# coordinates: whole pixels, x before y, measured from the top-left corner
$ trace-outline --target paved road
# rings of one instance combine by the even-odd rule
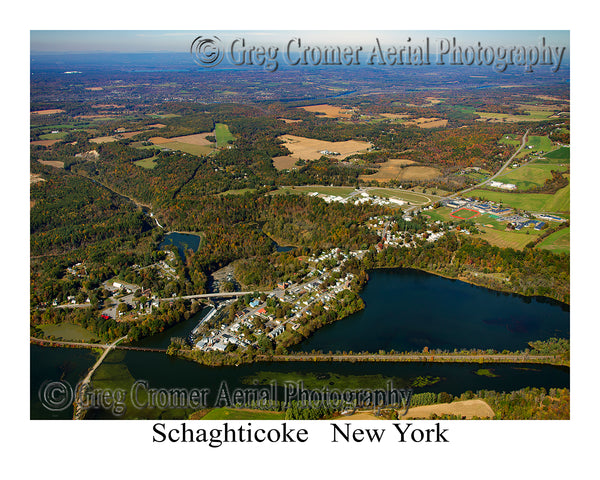
[[[525,133],[522,138],[521,145],[515,152],[495,174],[483,181],[476,185],[467,188],[452,195],[446,198],[452,198],[463,194],[469,191],[473,190],[482,186],[490,182],[497,177],[502,174],[507,167],[511,164],[513,160],[520,152],[524,147],[527,141],[527,137],[530,130],[528,129]]]

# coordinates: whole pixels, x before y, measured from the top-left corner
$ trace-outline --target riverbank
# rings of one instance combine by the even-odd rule
[[[508,288],[502,283],[497,282],[489,283],[483,282],[482,279],[489,279],[485,273],[475,272],[467,276],[461,275],[452,276],[441,272],[429,269],[417,267],[390,267],[384,266],[382,267],[374,267],[373,270],[381,270],[391,268],[407,268],[420,271],[447,279],[452,280],[457,280],[467,284],[485,288],[495,291],[504,293],[520,295],[525,297],[534,298],[545,298],[559,302],[570,306],[570,302],[559,298],[540,295],[530,294],[517,290]]]

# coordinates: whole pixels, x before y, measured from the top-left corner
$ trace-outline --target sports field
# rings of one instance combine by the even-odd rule
[[[466,220],[474,218],[480,215],[480,213],[474,210],[466,208],[460,208],[460,209],[454,212],[450,213],[450,216],[463,220]]]

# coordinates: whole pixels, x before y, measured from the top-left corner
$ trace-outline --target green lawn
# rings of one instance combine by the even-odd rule
[[[216,408],[212,410],[200,419],[205,420],[285,420],[285,413],[281,412],[276,412],[257,410],[245,410],[222,407],[220,408]]]
[[[570,208],[570,184],[552,195],[548,194],[530,193],[510,193],[478,189],[468,192],[466,196],[473,197],[480,197],[494,202],[501,203],[514,208],[530,211],[539,212],[569,212]]]
[[[519,190],[527,190],[531,188],[543,186],[546,180],[553,178],[551,172],[553,170],[565,171],[568,167],[561,167],[557,165],[533,162],[531,163],[507,173],[497,178],[498,181],[505,183],[512,183],[517,186]]]
[[[555,150],[544,155],[546,159],[556,161],[556,163],[568,163],[570,160],[570,147],[560,147],[559,149]]]
[[[78,325],[66,322],[58,324],[46,325],[40,325],[40,329],[43,330],[45,337],[53,336],[57,339],[61,339],[65,341],[75,341],[90,342],[99,339],[95,335],[86,329]]]
[[[231,133],[227,125],[218,122],[215,126],[215,135],[217,142],[217,147],[222,147],[227,145],[229,140],[233,141],[235,137]]]
[[[153,169],[159,164],[155,161],[157,156],[153,156],[153,157],[142,159],[134,162],[134,164],[146,169]]]
[[[551,251],[555,253],[569,253],[570,249],[570,228],[568,227],[555,232],[550,235],[537,245],[537,248],[539,248]]]
[[[373,188],[368,190],[369,195],[375,195],[384,198],[388,198],[392,197],[411,202],[418,204],[426,204],[431,201],[430,197],[425,194],[410,192],[400,189]]]
[[[276,193],[285,193],[287,192],[292,193],[307,194],[311,192],[317,192],[321,194],[328,195],[333,195],[345,197],[355,190],[353,187],[344,187],[342,186],[338,187],[320,186],[317,185],[313,186],[299,186],[281,187]]]

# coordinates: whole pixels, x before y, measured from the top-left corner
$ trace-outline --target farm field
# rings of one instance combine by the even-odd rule
[[[144,132],[145,131],[133,131],[131,132],[126,132],[113,135],[109,136],[98,137],[90,139],[90,142],[97,143],[105,143],[117,141],[121,139],[128,139],[134,136]]]
[[[51,146],[60,141],[59,139],[55,139],[51,140],[42,140],[32,141],[31,140],[30,145],[44,146],[45,147]]]
[[[526,111],[527,115],[517,115],[498,113],[483,112],[475,111],[474,113],[481,117],[477,121],[493,123],[527,122],[540,121],[550,117],[554,114],[552,110],[538,109],[533,108]]]
[[[47,166],[51,166],[55,168],[64,168],[64,162],[62,161],[54,160],[48,160],[46,161],[39,159],[38,160],[39,163]]]
[[[229,141],[233,141],[235,138],[231,133],[227,125],[218,122],[215,126],[215,132],[214,134],[216,138],[217,143],[217,147],[222,147],[227,145]]]
[[[415,418],[428,419],[433,414],[440,415],[454,415],[470,419],[474,417],[483,418],[494,418],[494,411],[484,400],[478,399],[469,400],[421,406],[409,408],[408,412],[404,418],[410,419]]]
[[[531,163],[509,172],[497,178],[497,181],[505,183],[512,183],[516,185],[519,190],[526,190],[535,187],[540,187],[544,185],[545,181],[552,178],[551,170],[565,171],[568,167],[562,167],[557,165],[536,163]]]
[[[153,137],[148,140],[156,145],[160,145],[165,143],[176,142],[184,143],[193,145],[204,146],[211,146],[215,144],[209,141],[206,137],[215,134],[212,132],[204,132],[206,133],[195,134],[183,136],[174,137],[170,138],[160,137]]]
[[[39,328],[43,331],[45,336],[53,336],[57,339],[61,338],[66,341],[79,341],[88,342],[99,339],[88,330],[78,325],[66,322],[57,324],[50,324],[40,325]]]
[[[304,106],[299,108],[309,112],[315,113],[328,118],[350,118],[354,112],[351,109],[343,108],[326,104],[319,104],[321,105]]]
[[[468,192],[468,197],[480,197],[495,202],[504,204],[519,209],[535,212],[568,212],[570,209],[570,184],[552,195],[535,193],[510,193],[477,189]]]
[[[156,160],[156,156],[148,158],[147,158],[135,161],[134,164],[146,169],[153,169],[159,164],[154,160]]]
[[[352,140],[337,142],[332,142],[291,135],[283,135],[278,138],[284,141],[284,145],[292,152],[291,156],[298,159],[313,160],[319,159],[323,154],[319,153],[325,150],[340,153],[333,158],[343,159],[349,156],[366,150],[373,145],[368,142]]]
[[[52,115],[56,114],[63,113],[66,111],[62,109],[44,109],[46,110],[42,110],[32,111],[29,113],[32,115]]]
[[[376,173],[369,175],[361,175],[359,178],[364,181],[375,181],[383,183],[393,180],[430,180],[441,175],[441,172],[436,168],[418,165],[413,165],[417,163],[411,160],[399,159],[391,159],[380,165],[379,169]]]
[[[492,245],[498,246],[504,248],[512,248],[516,250],[523,250],[525,246],[533,240],[539,235],[539,232],[529,228],[523,230],[518,232],[512,231],[502,231],[489,228],[485,228],[481,230],[482,233],[474,235],[474,237],[481,238],[487,241]]]
[[[224,407],[219,408],[215,408],[202,417],[201,420],[281,420],[285,419],[285,412],[274,412],[261,410],[245,409],[236,409]]]
[[[160,148],[168,148],[172,150],[178,150],[189,154],[198,156],[207,155],[213,152],[214,148],[210,146],[198,145],[191,144],[180,142],[169,142],[167,143],[160,144]]]
[[[413,120],[405,121],[403,124],[416,126],[423,129],[436,128],[443,127],[447,125],[448,121],[447,119],[433,118],[418,118]]]
[[[40,140],[60,140],[67,136],[68,132],[63,132],[43,134],[39,136]]]
[[[570,147],[561,147],[556,150],[550,152],[544,155],[545,159],[548,163],[570,163]],[[542,163],[543,163],[543,159],[538,162]]]
[[[291,156],[279,156],[272,159],[274,167],[279,171],[288,169],[297,168],[295,164],[299,160]]]
[[[540,242],[536,247],[539,248],[551,251],[555,253],[570,253],[570,227],[568,227],[553,233]]]

